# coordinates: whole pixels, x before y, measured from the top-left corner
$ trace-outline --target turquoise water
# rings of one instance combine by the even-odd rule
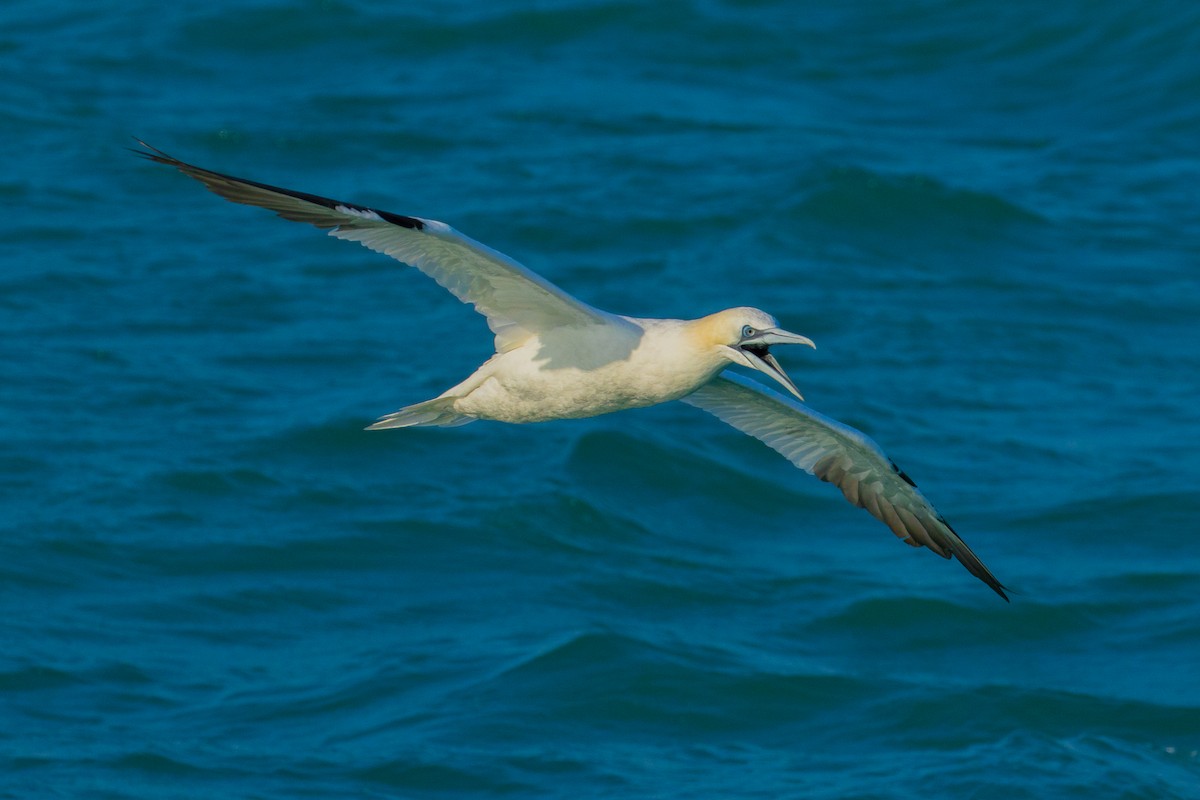
[[[835,6],[778,2],[526,2],[393,5],[359,2],[127,3],[120,6],[13,1],[0,8],[0,118],[3,128],[0,408],[0,797],[16,797],[1125,798],[1200,798],[1200,555],[1197,544],[1200,396],[1200,7],[1187,3],[857,2]],[[455,384],[491,352],[485,322],[422,276],[370,252],[212,196],[192,181],[129,155],[132,134],[204,167],[452,223],[603,309],[644,316],[693,316],[736,304],[763,306],[820,348],[780,355],[812,406],[874,435],[1015,595],[1007,605],[958,566],[899,543],[884,527],[759,444],[682,403],[569,423],[367,433],[364,424]]]

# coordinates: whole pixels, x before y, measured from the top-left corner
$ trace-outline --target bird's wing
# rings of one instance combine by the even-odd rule
[[[230,201],[267,208],[287,220],[309,223],[338,238],[355,241],[416,268],[484,315],[496,337],[496,348],[500,353],[518,345],[530,335],[552,328],[614,323],[618,318],[588,306],[503,254],[473,240],[442,222],[397,214],[230,176],[185,163],[139,141],[146,151],[133,151],[155,162],[174,167]]]
[[[726,372],[682,400],[700,408],[745,433],[763,441],[801,469],[838,487],[852,504],[866,509],[909,545],[925,546],[942,557],[956,556],[966,569],[1007,600],[1003,586],[917,489],[914,483],[886,456],[879,446],[862,432],[820,414],[753,381]]]

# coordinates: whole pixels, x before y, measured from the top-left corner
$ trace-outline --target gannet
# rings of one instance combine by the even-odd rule
[[[867,510],[910,546],[924,546],[946,559],[954,557],[1007,602],[1005,589],[898,466],[866,434],[812,410],[769,349],[775,345],[815,345],[807,337],[781,329],[775,317],[754,307],[731,308],[693,320],[635,318],[602,311],[582,302],[506,256],[462,234],[443,222],[389,212],[231,176],[188,164],[137,140],[146,149],[132,151],[154,162],[173,167],[230,201],[267,208],[284,219],[307,223],[415,267],[484,316],[494,336],[495,354],[463,381],[434,398],[385,415],[367,429],[462,425],[480,419],[519,423],[586,417],[677,400],[696,406],[771,447],[801,469],[838,487],[849,502]],[[771,377],[796,399],[724,370],[732,365],[747,367]]]

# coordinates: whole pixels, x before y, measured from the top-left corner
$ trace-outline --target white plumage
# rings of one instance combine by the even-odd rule
[[[694,320],[648,319],[616,315],[588,306],[502,254],[468,238],[442,222],[397,214],[233,177],[190,165],[144,144],[140,155],[176,168],[230,201],[268,208],[286,219],[308,223],[415,267],[482,314],[495,336],[495,354],[471,375],[439,396],[380,418],[370,429],[462,425],[481,418],[516,423],[585,417],[679,399],[703,409],[775,449],[800,468],[837,486],[851,503],[865,508],[911,546],[924,546],[947,559],[952,556],[1006,600],[1004,588],[910,481],[870,438],[760,384],[723,371],[733,363],[763,372],[800,400],[801,395],[769,350],[772,345],[813,344],[807,337],[781,330],[773,317],[757,308],[733,308]]]

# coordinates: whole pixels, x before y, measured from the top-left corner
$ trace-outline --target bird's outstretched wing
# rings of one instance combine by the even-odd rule
[[[869,437],[857,430],[817,413],[808,407],[741,376],[725,372],[683,399],[770,446],[798,467],[838,487],[852,504],[866,509],[909,545],[926,547],[944,558],[957,557],[966,569],[1007,600],[1003,586],[904,474]]]
[[[520,344],[530,335],[555,327],[584,326],[601,322],[610,324],[619,319],[581,302],[508,257],[464,235],[442,222],[397,214],[226,175],[183,162],[138,140],[145,150],[134,150],[147,159],[176,168],[230,201],[267,208],[287,220],[309,223],[339,238],[358,242],[416,268],[484,315],[496,337],[496,350],[501,353]]]

